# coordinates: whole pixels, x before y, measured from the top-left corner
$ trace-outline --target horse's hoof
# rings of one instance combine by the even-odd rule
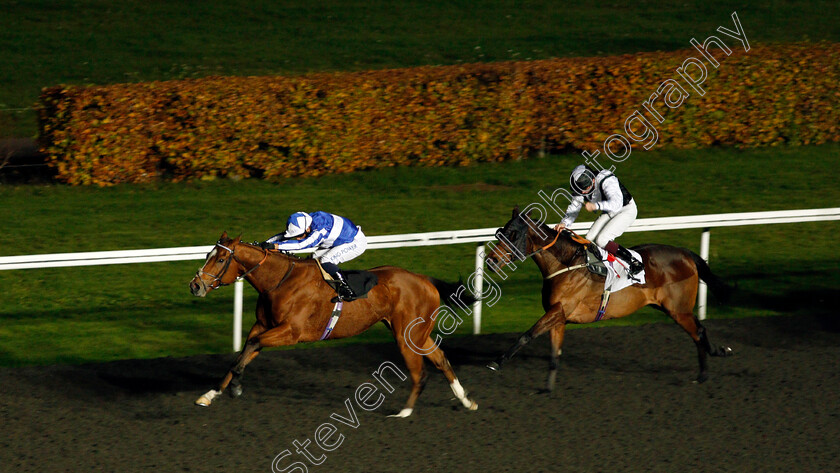
[[[487,368],[493,371],[497,371],[496,372],[500,371],[501,367],[500,364],[494,361],[486,365]]]
[[[705,373],[703,373],[699,375],[695,381],[696,384],[701,384],[707,381],[708,379],[708,375]]]
[[[732,351],[731,347],[721,347],[723,354],[722,356],[726,357],[733,356],[734,354],[733,349]]]
[[[474,411],[478,409],[478,404],[474,401],[470,400],[470,405],[468,409],[471,411]]]
[[[403,408],[399,413],[390,415],[387,417],[396,418],[404,418],[409,416],[412,414],[413,410],[412,408]]]
[[[232,385],[229,392],[231,397],[236,398],[240,397],[242,395],[243,389],[241,385],[234,385],[233,387]]]
[[[215,390],[210,390],[195,401],[195,404],[202,407],[206,407],[210,405],[215,397],[221,393]]]

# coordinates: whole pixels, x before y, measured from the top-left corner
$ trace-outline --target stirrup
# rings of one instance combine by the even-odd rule
[[[631,276],[635,275],[644,270],[644,264],[635,258],[629,250],[629,249],[618,244],[611,240],[605,247],[605,250],[612,254],[614,256],[626,261],[628,265],[628,272]]]
[[[338,283],[335,288],[337,296],[332,299],[333,302],[344,301],[351,301],[357,297],[354,292],[343,278],[341,278],[336,280]]]

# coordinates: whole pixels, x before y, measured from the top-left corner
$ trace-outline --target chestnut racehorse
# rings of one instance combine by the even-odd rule
[[[585,251],[582,244],[573,239],[571,232],[564,230],[559,234],[543,223],[535,221],[515,208],[511,220],[497,232],[500,242],[487,257],[488,266],[497,268],[528,255],[532,256],[543,276],[542,301],[545,313],[505,354],[487,366],[496,371],[518,351],[536,337],[550,330],[551,344],[548,384],[549,393],[553,389],[567,323],[587,323],[595,321],[604,291],[604,277],[594,275],[584,268],[574,269],[585,262]],[[645,266],[645,285],[635,284],[612,294],[603,319],[624,317],[647,305],[651,305],[668,315],[689,334],[696,344],[699,362],[698,383],[707,380],[707,356],[731,356],[733,351],[728,347],[713,347],[708,340],[705,329],[693,313],[699,280],[703,279],[716,294],[725,295],[729,288],[712,273],[706,262],[698,255],[686,249],[663,245],[646,244],[632,248],[641,255]],[[567,267],[572,269],[558,274]]]
[[[242,391],[240,379],[243,370],[264,348],[318,341],[324,333],[333,309],[333,289],[324,281],[315,261],[275,251],[268,251],[223,234],[190,284],[192,295],[203,297],[211,290],[243,278],[250,283],[259,294],[256,310],[256,322],[250,330],[244,347],[217,389],[208,392],[195,402],[206,407],[231,384],[231,396],[239,396]],[[430,336],[434,323],[433,315],[441,305],[441,300],[453,295],[458,286],[391,266],[384,266],[369,270],[377,275],[378,283],[368,294],[367,298],[344,303],[343,311],[331,334],[331,338],[344,338],[359,334],[381,320],[392,332],[411,375],[412,387],[408,401],[397,417],[409,417],[426,380],[424,356],[443,372],[456,396],[467,409],[474,410],[478,407],[468,396],[440,348],[432,349],[435,345]]]

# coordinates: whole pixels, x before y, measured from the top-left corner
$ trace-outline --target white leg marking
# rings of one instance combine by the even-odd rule
[[[451,388],[456,397],[460,400],[465,407],[471,410],[477,410],[477,404],[470,400],[467,396],[465,389],[461,385],[457,377],[450,385]]]
[[[220,393],[220,391],[210,390],[195,401],[195,404],[201,406],[205,407],[210,405],[215,397],[217,397]]]
[[[412,414],[413,410],[412,408],[403,408],[400,412],[396,414],[390,415],[387,417],[398,418],[404,418],[409,416]]]
[[[466,395],[465,389],[462,386],[457,378],[450,384],[451,388],[456,397],[461,401]]]

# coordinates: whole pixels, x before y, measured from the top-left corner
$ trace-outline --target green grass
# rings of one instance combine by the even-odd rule
[[[42,87],[60,84],[101,84],[223,75],[291,74],[571,56],[590,56],[688,48],[690,38],[704,39],[722,25],[730,27],[730,13],[736,9],[750,42],[840,41],[839,4],[835,1],[792,2],[773,0],[758,5],[732,1],[599,3],[533,1],[317,2],[236,1],[124,2],[20,0],[5,3],[0,20],[0,48],[3,64],[0,82],[0,109],[25,109],[0,112],[0,137],[35,135],[33,105]],[[550,191],[565,183],[568,170],[581,160],[576,155],[444,169],[398,169],[276,182],[226,181],[91,188],[52,186],[0,187],[0,255],[210,245],[223,230],[260,240],[282,229],[285,215],[297,209],[323,209],[351,216],[371,235],[497,226],[505,222],[513,205],[534,202],[539,189]],[[186,285],[200,261],[0,272],[0,366],[226,352],[230,345],[232,290],[222,290],[202,300],[189,296]],[[640,217],[838,206],[840,195],[833,170],[840,156],[840,146],[831,145],[793,149],[672,151],[636,153],[618,169],[640,204]],[[838,223],[822,223],[716,229],[712,235],[712,267],[740,285],[733,304],[710,309],[713,317],[828,311],[826,301],[838,292],[837,259],[833,254]],[[474,245],[369,251],[353,264],[361,268],[392,263],[441,278],[454,279],[472,272]],[[524,331],[539,316],[538,273],[529,261],[500,285],[504,297],[495,307],[485,307],[483,331]],[[651,241],[698,248],[697,230],[624,235],[626,245]],[[664,320],[656,311],[644,310],[631,317],[597,325]],[[391,337],[378,326],[352,341],[384,341]],[[254,307],[254,292],[246,289],[246,313]],[[468,318],[458,334],[471,331]]]
[[[323,209],[350,216],[371,235],[502,226],[515,203],[523,206],[537,199],[537,191],[565,186],[569,170],[581,161],[578,156],[570,155],[457,168],[398,168],[344,175],[270,182],[254,180],[80,188],[55,185],[0,187],[4,221],[0,234],[0,253],[5,255],[186,246],[212,244],[224,229],[248,240],[263,239],[283,229],[286,215],[298,209]],[[187,283],[200,261],[13,271],[0,271],[0,366],[183,355],[229,351],[233,290],[227,287],[199,300],[188,293]],[[746,150],[726,149],[638,152],[619,166],[618,172],[640,204],[640,218],[697,214],[830,207],[840,206],[840,188],[832,171],[840,156],[840,145]],[[740,288],[731,304],[711,307],[710,318],[829,312],[827,300],[839,295],[838,257],[834,254],[840,222],[813,223],[713,229],[711,268]],[[525,331],[540,315],[539,274],[530,260],[499,285],[503,297],[495,307],[485,307],[482,325],[484,333]],[[473,272],[473,244],[407,249],[371,250],[347,266],[351,268],[393,264],[450,281]],[[684,230],[652,233],[628,233],[620,240],[627,245],[649,242],[666,243],[698,250],[700,231]],[[649,308],[631,317],[597,324],[603,325],[662,321],[666,318]],[[378,327],[348,342],[390,340],[384,328]],[[252,322],[255,293],[246,287],[246,326]],[[458,334],[471,333],[472,319],[467,317]]]
[[[0,108],[30,108],[36,101],[41,88],[58,84],[103,84],[222,75],[296,74],[317,71],[360,70],[442,64],[616,54],[688,48],[692,36],[701,40],[715,33],[717,26],[733,27],[730,15],[736,9],[751,43],[814,40],[840,41],[840,4],[833,0],[798,2],[775,0],[748,3],[717,0],[682,2],[641,1],[626,3],[533,1],[515,2],[510,0],[476,1],[469,0],[396,2],[376,0],[354,1],[343,0],[278,2],[271,0],[230,1],[209,0],[168,2],[83,0],[68,2],[41,0],[6,1],[0,20],[0,47],[3,73],[0,82]],[[33,136],[36,132],[32,111],[0,113],[0,136]]]

